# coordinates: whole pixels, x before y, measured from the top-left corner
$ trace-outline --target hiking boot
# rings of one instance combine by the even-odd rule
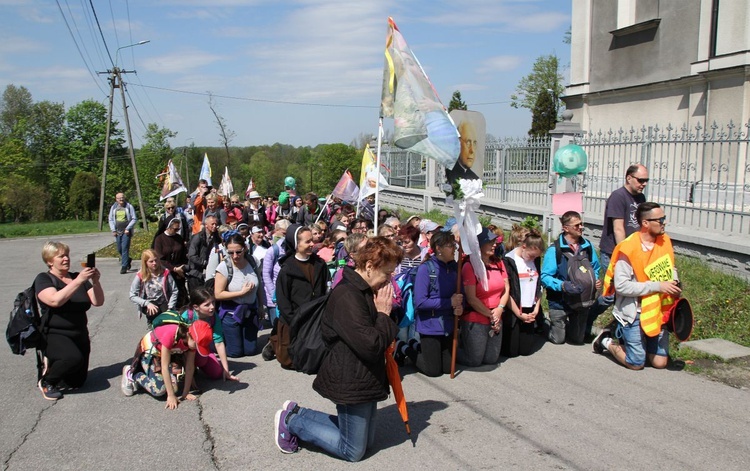
[[[127,273],[127,269],[126,267],[122,267],[120,271],[120,274],[125,274]]]
[[[132,258],[128,258],[127,266],[127,270],[131,270],[132,266]]]
[[[289,431],[286,423],[286,419],[290,411],[285,409],[281,409],[276,412],[274,420],[275,430],[275,442],[277,446],[282,452],[287,454],[296,452],[298,449],[298,440],[296,436],[292,435]],[[288,400],[284,405],[288,405]]]
[[[131,368],[129,365],[125,365],[122,370],[121,389],[124,395],[127,397],[133,396],[135,392],[135,383],[131,375]]]
[[[612,333],[609,327],[605,327],[594,340],[592,344],[593,351],[598,354],[602,354],[605,350],[602,345],[602,341],[606,338],[612,338]]]
[[[38,386],[42,393],[43,397],[47,400],[55,401],[63,397],[63,395],[57,387],[48,383],[42,379],[38,382]]]
[[[264,347],[262,350],[261,355],[264,361],[270,361],[274,359],[275,357],[275,353],[273,347],[273,346],[269,341]]]

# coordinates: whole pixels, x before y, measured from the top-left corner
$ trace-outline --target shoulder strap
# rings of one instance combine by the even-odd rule
[[[559,266],[562,259],[562,252],[559,241],[559,237],[555,239],[554,243],[556,260],[556,264]]]
[[[233,277],[233,266],[230,260],[226,259],[225,259],[221,262],[224,263],[227,268],[227,278],[226,289],[228,290],[230,284]]]

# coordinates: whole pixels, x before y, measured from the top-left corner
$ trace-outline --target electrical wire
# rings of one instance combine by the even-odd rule
[[[80,56],[89,74],[94,82],[102,93],[102,94],[106,94],[102,88],[100,84],[89,65],[84,56],[82,52],[64,13],[60,4],[58,0],[56,0],[57,5],[62,16],[73,41]]]
[[[115,64],[113,60],[106,41],[95,9],[92,0],[89,0],[90,7],[96,21],[97,26],[106,51],[112,65],[114,67]]]

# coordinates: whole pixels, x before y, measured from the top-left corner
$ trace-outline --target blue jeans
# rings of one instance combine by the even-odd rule
[[[300,407],[298,413],[291,416],[287,425],[290,432],[301,440],[312,444],[339,458],[352,462],[360,461],[366,452],[367,448],[372,446],[375,438],[377,402],[371,402],[355,405],[336,405],[337,417],[310,409]]]
[[[131,239],[131,235],[124,233],[115,235],[116,241],[116,246],[117,250],[121,257],[121,267],[126,268],[130,260],[129,252]]]
[[[252,355],[256,353],[258,333],[258,328],[252,319],[245,319],[242,323],[238,323],[232,315],[225,315],[221,320],[223,329],[226,352],[228,357],[237,358]]]
[[[625,325],[618,325],[618,333],[621,333],[621,338],[626,355],[626,362],[631,365],[636,366],[644,366],[647,358],[647,353],[659,356],[668,356],[669,340],[669,334],[663,328],[657,337],[649,337],[642,331],[640,323],[640,315],[639,313],[633,323]]]

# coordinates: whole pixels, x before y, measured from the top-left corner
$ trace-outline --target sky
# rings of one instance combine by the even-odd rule
[[[562,40],[571,23],[571,1],[561,0],[139,0],[0,0],[0,89],[10,84],[27,87],[35,101],[63,102],[67,108],[89,98],[108,105],[109,86],[105,72],[114,66],[137,73],[123,75],[135,148],[141,146],[148,122],[178,133],[170,142],[172,146],[220,146],[218,126],[209,106],[208,91],[214,96],[214,107],[234,135],[231,145],[240,146],[282,143],[301,147],[340,142],[347,144],[359,136],[377,134],[387,18],[391,16],[428,75],[446,108],[454,91],[459,90],[469,109],[485,114],[488,132],[498,138],[526,136],[531,123],[530,110],[510,108],[510,97],[521,78],[529,73],[537,57],[555,53],[564,67],[569,63],[570,49]],[[122,101],[117,90],[113,117],[123,124]],[[392,120],[385,119],[384,128],[392,129]],[[129,47],[143,40],[149,43]]]

